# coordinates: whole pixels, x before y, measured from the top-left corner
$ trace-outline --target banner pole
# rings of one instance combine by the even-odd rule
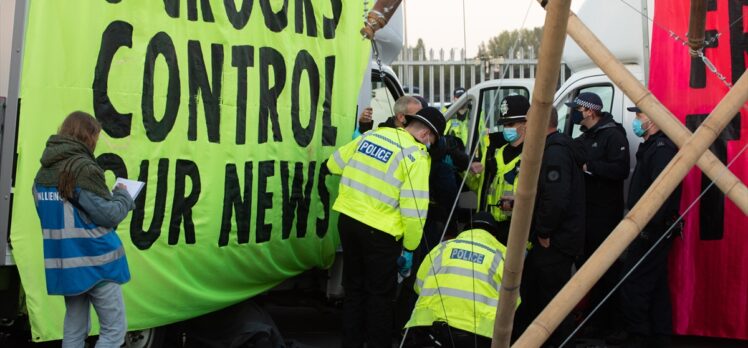
[[[698,56],[698,51],[704,47],[705,35],[705,26],[706,18],[707,0],[690,0],[690,13],[689,28],[687,36],[688,38],[688,44],[690,48],[690,54],[694,57]]]

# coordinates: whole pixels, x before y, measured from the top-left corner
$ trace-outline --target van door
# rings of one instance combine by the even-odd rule
[[[356,127],[358,127],[358,118],[364,107],[371,107],[373,110],[373,130],[382,122],[394,114],[393,108],[395,103],[398,98],[405,94],[399,80],[387,66],[383,66],[383,71],[370,66],[370,79],[364,79],[359,98],[358,106],[356,112]]]
[[[471,109],[470,134],[470,145],[468,149],[472,154],[472,150],[476,144],[482,131],[487,128],[490,133],[499,131],[498,120],[501,113],[501,102],[506,96],[513,95],[521,95],[530,98],[530,91],[527,87],[521,86],[497,86],[484,88],[480,90],[477,105],[479,107]]]

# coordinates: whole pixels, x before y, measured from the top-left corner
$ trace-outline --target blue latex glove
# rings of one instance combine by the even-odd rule
[[[355,139],[361,136],[362,134],[359,130],[358,126],[357,126],[354,131],[353,136],[352,134],[352,139]]]
[[[398,269],[399,274],[403,277],[408,277],[410,274],[412,265],[413,253],[410,251],[404,249],[399,257],[397,261]]]

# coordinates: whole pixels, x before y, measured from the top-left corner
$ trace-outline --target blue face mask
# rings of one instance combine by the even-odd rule
[[[580,124],[583,119],[583,115],[582,112],[576,109],[573,109],[571,112],[571,119],[574,125],[575,124]]]
[[[506,128],[506,126],[503,130],[503,136],[506,141],[511,143],[515,141],[520,137],[518,133],[516,128]]]
[[[632,127],[634,134],[640,137],[642,137],[646,134],[646,130],[642,128],[643,124],[641,120],[635,118],[632,122]]]

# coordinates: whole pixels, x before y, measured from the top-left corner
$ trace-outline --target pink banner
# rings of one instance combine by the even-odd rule
[[[675,240],[670,262],[670,280],[673,303],[673,316],[674,330],[678,334],[748,339],[748,217],[744,214],[713,185],[686,216],[684,236]],[[653,30],[649,87],[656,97],[678,117],[693,132],[730,88],[698,58],[692,58],[681,41],[677,41],[667,29],[685,41],[688,28],[690,0],[658,0],[655,5],[655,25]],[[748,50],[748,2],[729,0],[708,1],[706,28],[708,46],[704,50],[704,54],[728,83],[734,83],[747,69]],[[723,162],[728,163],[740,155],[729,168],[744,183],[748,182],[748,153],[738,154],[748,143],[748,113],[744,108],[739,116],[734,118],[711,149]],[[685,210],[711,182],[697,167],[684,179],[681,211]]]

